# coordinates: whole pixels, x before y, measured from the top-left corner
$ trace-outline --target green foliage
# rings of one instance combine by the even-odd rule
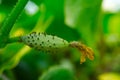
[[[117,12],[103,12],[101,5],[103,0],[0,0],[0,80],[105,80],[110,78],[112,80],[119,80],[120,68],[120,53],[119,55],[120,49],[120,15],[119,11]],[[43,40],[50,39],[51,44],[55,41],[49,37],[55,36],[59,36],[60,40],[55,40],[56,44],[60,42],[62,44],[61,39],[70,42],[68,45],[70,49],[66,49],[63,53],[62,50],[64,49],[61,49],[56,52],[52,53],[37,50],[29,47],[23,44],[23,41],[21,41],[21,36],[23,37],[32,32],[45,32],[51,35],[47,35],[46,39],[40,39],[39,41]],[[45,43],[49,45],[44,45],[46,51],[47,47],[45,46],[50,46],[50,43]],[[94,50],[95,60],[93,56],[93,53],[92,49]],[[86,43],[89,47],[88,47],[81,43]],[[65,67],[70,61],[69,67]],[[82,62],[87,61],[80,65],[80,60]],[[89,61],[88,59],[93,60],[95,61]],[[82,41],[79,44],[78,41]],[[58,48],[61,45],[57,45]],[[61,63],[65,63],[62,66]],[[34,39],[36,40],[36,37],[34,37]],[[35,41],[37,43],[41,43],[39,42]],[[28,40],[28,38],[24,38]],[[58,37],[55,38],[58,39]],[[81,58],[78,57],[81,56]],[[78,48],[76,49],[73,48]]]
[[[9,34],[16,20],[24,8],[28,1],[29,0],[19,0],[17,4],[14,8],[11,13],[8,17],[7,19],[6,17],[6,20],[3,25],[4,26],[0,27],[0,39],[1,37],[0,41],[0,45],[1,43],[0,48],[6,47],[5,46],[7,43],[9,36]]]
[[[13,45],[9,45],[0,52],[3,52],[4,50],[4,54],[1,53],[0,56],[1,57],[0,64],[0,75],[4,70],[8,70],[15,67],[19,62],[19,61],[24,54],[19,53],[21,52],[17,53],[17,52],[24,46],[19,44],[19,47],[17,47],[17,44],[11,44]],[[10,51],[13,50],[15,51]],[[8,53],[9,51],[9,55]],[[15,54],[16,53],[18,54]]]
[[[72,71],[67,68],[60,66],[56,66],[51,68],[40,77],[39,80],[75,80],[75,78],[72,72]]]

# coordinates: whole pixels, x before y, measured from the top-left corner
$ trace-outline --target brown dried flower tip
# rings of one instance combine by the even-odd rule
[[[76,48],[80,51],[81,51],[82,55],[81,53],[80,64],[81,64],[86,61],[86,57],[87,57],[91,60],[95,59],[94,58],[94,53],[92,49],[88,47],[81,43],[74,41],[70,43],[70,46]]]

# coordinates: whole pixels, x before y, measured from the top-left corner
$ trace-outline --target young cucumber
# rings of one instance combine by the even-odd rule
[[[82,63],[86,61],[86,57],[90,59],[90,60],[94,60],[94,53],[92,49],[81,43],[76,41],[73,41],[69,43],[69,42],[63,39],[56,36],[48,35],[44,33],[38,33],[34,32],[32,33],[21,37],[22,42],[31,47],[39,50],[51,52],[59,51],[59,52],[63,51],[68,48],[70,47],[78,49],[81,53],[80,63]]]
[[[22,42],[23,42],[27,45],[33,48],[40,50],[47,51],[51,51],[64,49],[68,47],[69,45],[68,41],[65,40],[56,36],[48,35],[44,33],[38,33],[34,32],[32,33],[21,37]]]

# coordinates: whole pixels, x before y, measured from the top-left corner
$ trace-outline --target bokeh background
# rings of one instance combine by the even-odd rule
[[[87,60],[84,64],[80,64],[79,60],[80,56],[79,52],[75,49],[71,49],[63,53],[54,53],[54,54],[38,51],[20,43],[16,43],[8,44],[5,48],[1,49],[0,50],[0,80],[120,80],[120,0],[30,0],[23,11],[19,18],[16,22],[10,33],[10,36],[13,37],[27,34],[33,31],[40,32],[45,32],[49,34],[58,36],[66,40],[71,41],[80,41],[92,48],[94,51],[95,58],[93,61]],[[17,2],[17,0],[0,0],[0,27],[1,27],[4,21],[8,16],[11,11],[14,7]]]

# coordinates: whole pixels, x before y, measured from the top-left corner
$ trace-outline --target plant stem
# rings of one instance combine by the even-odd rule
[[[19,0],[17,4],[14,8],[11,13],[6,20],[1,29],[2,33],[6,34],[7,36],[13,26],[16,20],[24,8],[28,1],[29,0]],[[8,33],[7,34],[7,32],[8,32]]]
[[[21,40],[20,36],[18,37],[9,38],[7,42],[8,43],[20,42],[21,42]]]
[[[0,45],[1,43],[0,48],[4,47],[7,43],[8,37],[9,39],[9,34],[13,26],[16,21],[16,20],[19,16],[22,11],[29,0],[19,0],[15,7],[13,9],[9,16],[8,16],[3,24],[3,25],[0,29]]]

